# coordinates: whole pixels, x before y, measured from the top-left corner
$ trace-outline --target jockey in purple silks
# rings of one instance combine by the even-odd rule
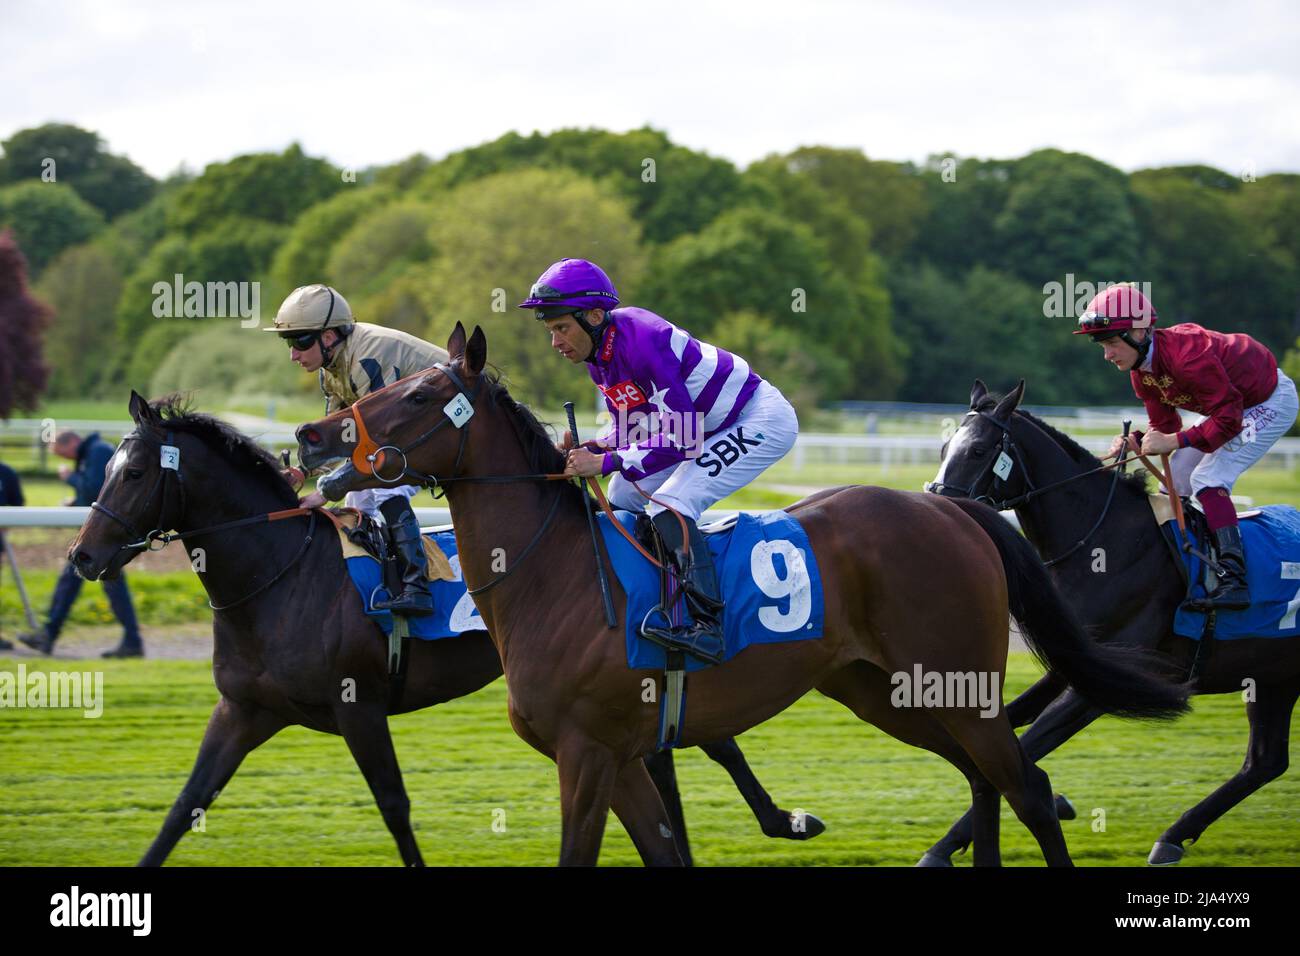
[[[568,451],[566,474],[582,477],[612,475],[607,495],[615,507],[648,514],[670,553],[688,552],[685,566],[679,568],[693,626],[655,633],[672,646],[707,660],[723,659],[722,598],[708,546],[696,523],[707,508],[744,486],[785,455],[794,443],[799,427],[794,409],[780,392],[751,369],[745,359],[698,340],[660,316],[643,309],[619,306],[618,294],[608,276],[595,264],[578,258],[557,261],[541,275],[520,308],[533,309],[550,333],[552,347],[574,364],[585,363],[612,416],[612,425],[593,441]],[[685,541],[677,514],[688,527]]]

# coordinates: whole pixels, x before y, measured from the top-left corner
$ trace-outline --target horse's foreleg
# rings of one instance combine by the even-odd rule
[[[647,755],[643,760],[645,766],[666,810],[678,852],[684,865],[693,867],[693,859],[691,854],[679,789],[677,783],[673,753],[670,749]]]
[[[1288,767],[1289,734],[1291,715],[1300,691],[1300,687],[1265,687],[1258,688],[1258,699],[1248,703],[1246,709],[1251,731],[1247,756],[1241,770],[1198,804],[1183,814],[1157,841],[1147,859],[1151,865],[1167,865],[1179,862],[1184,854],[1183,842],[1197,840],[1212,823],[1264,785],[1285,773]]]
[[[768,837],[807,840],[825,831],[825,824],[817,817],[802,811],[797,814],[779,808],[755,776],[734,737],[725,740],[699,745],[704,752],[727,771],[759,823],[763,833]]]
[[[563,866],[594,866],[597,862],[618,771],[612,753],[602,746],[586,739],[569,740],[557,748],[556,760],[561,792],[562,836],[559,864]]]
[[[618,773],[612,796],[612,808],[634,843],[644,864],[648,866],[683,866],[684,862],[678,850],[668,814],[644,763],[638,759],[628,764]]]
[[[385,823],[396,841],[403,863],[407,866],[424,866],[423,861],[410,826],[410,803],[405,789],[388,726],[385,706],[350,702],[342,704],[334,711],[338,727],[369,786]]]
[[[235,772],[245,756],[285,726],[287,722],[271,712],[222,697],[212,713],[190,776],[169,812],[157,837],[140,861],[141,866],[160,866],[186,831],[205,814],[207,809]]]

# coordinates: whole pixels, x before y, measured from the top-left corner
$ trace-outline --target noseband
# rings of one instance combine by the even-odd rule
[[[466,445],[468,433],[465,427],[474,413],[474,404],[482,387],[481,378],[476,382],[474,390],[470,391],[458,374],[445,364],[439,363],[432,367],[443,373],[457,388],[458,394],[442,408],[443,419],[404,447],[378,444],[370,435],[364,420],[362,406],[372,395],[367,395],[353,404],[349,410],[357,428],[357,444],[350,458],[352,465],[359,472],[367,471],[377,480],[387,484],[417,484],[431,487],[435,498],[439,497],[436,489],[448,480],[457,480]],[[460,442],[452,478],[444,479],[414,471],[409,466],[408,453],[425,442],[448,424],[460,430]],[[385,477],[380,473],[389,452],[400,458],[402,469],[394,478]]]

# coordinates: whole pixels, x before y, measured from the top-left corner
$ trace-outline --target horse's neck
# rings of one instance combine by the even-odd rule
[[[471,590],[491,585],[492,589],[473,599],[504,659],[513,623],[528,623],[526,630],[537,630],[536,622],[545,608],[547,590],[553,595],[570,591],[588,582],[567,580],[565,568],[575,567],[569,559],[575,548],[591,551],[584,541],[589,535],[581,510],[573,502],[555,501],[555,496],[568,494],[558,481],[481,482],[449,482],[446,493],[465,585]],[[491,442],[484,440],[474,450],[480,454],[466,461],[465,476],[532,473],[514,434],[506,434]],[[553,504],[556,512],[530,554],[523,554],[545,525]],[[521,611],[521,607],[531,609],[531,617]]]
[[[1055,559],[1075,548],[1101,517],[1115,479],[1108,470],[1081,477],[1032,498],[1015,509],[1026,536],[1045,560]],[[1030,441],[1023,441],[1035,486],[1039,488],[1083,474],[1091,467],[1077,462],[1047,434],[1026,421],[1023,431]],[[1077,549],[1066,561],[1092,561],[1092,547],[1101,547],[1117,534],[1132,538],[1135,496],[1124,487],[1117,487],[1104,521],[1083,547]]]
[[[230,530],[182,537],[182,543],[213,604],[219,606],[237,600],[279,572],[300,546],[306,532],[302,521],[286,521],[282,523],[252,524]],[[181,531],[195,531],[237,520],[280,510],[286,507],[274,492],[258,478],[216,468],[204,472],[209,478],[200,487],[186,487],[185,512],[181,518]]]

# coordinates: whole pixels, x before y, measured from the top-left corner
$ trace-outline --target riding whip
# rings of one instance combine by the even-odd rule
[[[593,545],[607,624],[611,628],[615,628],[617,621],[611,591],[600,553],[594,514],[592,508],[586,480],[580,477],[579,484],[582,489],[584,510],[586,514]],[[565,409],[574,447],[580,447],[573,402],[565,402]]]

